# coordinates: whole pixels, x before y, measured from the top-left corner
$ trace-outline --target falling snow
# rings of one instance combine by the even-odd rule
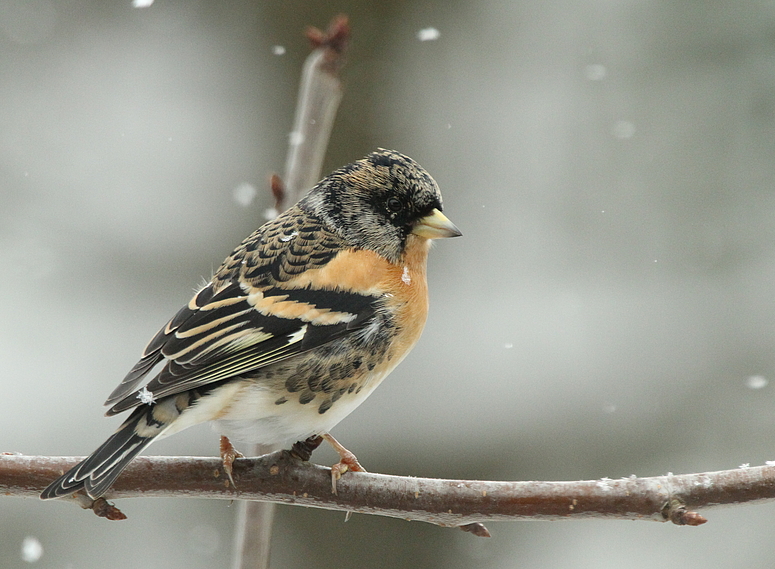
[[[238,205],[245,207],[249,206],[253,201],[257,195],[257,189],[252,185],[246,182],[244,182],[237,186],[233,191],[233,198]]]
[[[154,2],[154,0],[132,0],[132,6],[135,8],[146,8],[151,6]]]
[[[403,284],[410,285],[411,283],[411,277],[409,273],[408,267],[405,266],[403,269],[403,274],[402,272],[401,280],[405,283]]]
[[[762,389],[768,385],[768,380],[764,376],[758,375],[747,377],[746,382],[746,386],[751,389]]]
[[[440,31],[433,27],[428,27],[420,30],[417,34],[417,38],[421,41],[432,41],[437,40],[440,36]]]
[[[156,402],[155,398],[152,392],[150,392],[145,386],[137,393],[137,397],[141,402],[143,404],[147,404],[151,405]]]
[[[607,70],[605,66],[601,64],[590,64],[585,67],[585,75],[588,80],[593,81],[599,81],[605,78]]]
[[[616,138],[623,139],[629,139],[633,137],[635,133],[635,126],[632,122],[624,120],[620,120],[615,123],[612,128],[612,133]]]
[[[285,54],[287,49],[283,46],[279,45],[275,45],[270,49],[272,49],[272,53],[277,56],[280,56]]]
[[[36,538],[32,536],[26,536],[22,542],[21,551],[21,557],[23,561],[30,563],[37,562],[42,557],[43,549],[41,542]]]

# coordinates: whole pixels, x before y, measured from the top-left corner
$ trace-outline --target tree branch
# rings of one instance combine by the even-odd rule
[[[668,521],[681,525],[699,525],[706,520],[692,509],[775,500],[775,466],[763,466],[708,473],[584,481],[542,481],[512,482],[430,479],[355,472],[345,474],[338,484],[338,495],[331,494],[330,469],[300,460],[286,451],[278,451],[261,457],[235,460],[233,474],[237,489],[231,488],[217,458],[181,457],[140,457],[134,460],[106,495],[108,499],[139,497],[175,497],[254,500],[394,517],[446,526],[470,526],[464,529],[482,535],[477,522],[526,520],[613,519]],[[0,455],[0,491],[9,496],[36,497],[49,482],[81,459],[77,457],[48,457],[13,455]]]
[[[273,523],[275,504],[270,502],[240,501],[237,507],[237,513],[233,540],[232,569],[263,569],[269,567],[271,538]],[[255,444],[249,447],[245,452],[253,452],[257,456],[273,451],[276,447]]]
[[[314,49],[305,61],[302,71],[293,129],[290,134],[288,151],[285,168],[285,179],[272,178],[271,187],[278,213],[283,211],[295,203],[318,182],[335,117],[343,92],[338,73],[344,63],[344,54],[351,35],[347,16],[340,15],[333,19],[326,33],[312,27],[307,28],[306,34]]]
[[[285,181],[275,174],[270,178],[270,189],[275,201],[275,208],[278,214],[297,202],[319,179],[334,120],[343,92],[338,73],[344,63],[344,55],[350,36],[348,18],[343,14],[332,20],[326,33],[312,27],[307,27],[306,34],[312,45],[312,52],[306,59],[302,72],[293,129],[289,138],[289,146],[285,168]],[[274,504],[262,502],[241,501],[239,505],[233,548],[233,569],[259,569],[269,567],[270,546]],[[274,449],[255,445],[252,449],[257,455]]]

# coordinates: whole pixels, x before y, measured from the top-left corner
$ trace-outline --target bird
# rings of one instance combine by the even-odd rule
[[[321,179],[299,202],[252,233],[237,246],[207,283],[150,340],[138,361],[107,399],[107,416],[132,411],[115,432],[90,455],[50,484],[41,494],[42,499],[58,498],[80,491],[95,500],[105,494],[128,464],[152,442],[209,421],[222,436],[222,459],[231,480],[231,462],[240,455],[231,445],[230,439],[273,446],[295,440],[310,453],[324,439],[331,443],[342,459],[332,469],[332,491],[336,492],[336,479],[347,470],[363,470],[354,455],[338,443],[328,432],[366,399],[418,342],[428,314],[427,259],[432,240],[460,236],[461,232],[442,212],[442,197],[437,183],[423,167],[403,153],[381,148]]]

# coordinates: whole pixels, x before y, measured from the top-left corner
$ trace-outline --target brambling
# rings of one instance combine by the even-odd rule
[[[426,262],[431,240],[458,236],[462,233],[442,213],[442,198],[436,182],[417,162],[397,152],[381,149],[324,177],[300,202],[247,237],[222,264],[213,277],[151,340],[137,363],[106,401],[108,416],[133,410],[116,432],[92,454],[48,486],[40,498],[57,498],[82,490],[95,499],[106,492],[129,462],[152,442],[199,423],[213,421],[217,430],[229,437],[250,443],[275,444],[295,440],[310,453],[324,438],[333,444],[342,459],[332,470],[334,489],[337,475],[348,469],[361,469],[356,460],[327,433],[358,406],[405,357],[420,337],[428,310]]]

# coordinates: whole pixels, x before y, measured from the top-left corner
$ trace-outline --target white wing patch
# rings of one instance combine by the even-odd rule
[[[301,341],[304,337],[307,331],[308,325],[306,324],[291,335],[288,340],[288,345],[293,344]]]

